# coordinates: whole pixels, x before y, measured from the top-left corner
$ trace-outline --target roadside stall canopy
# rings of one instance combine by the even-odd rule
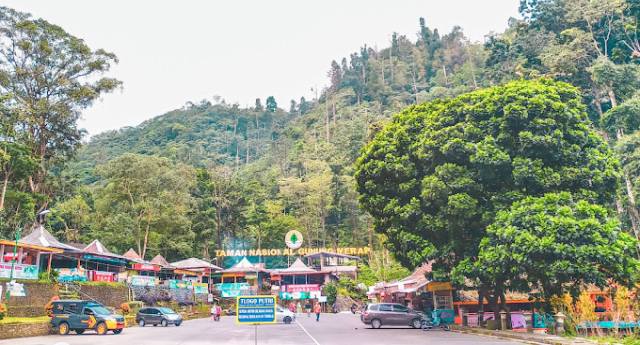
[[[15,241],[5,240],[0,240],[0,278],[9,278],[37,280],[40,269],[40,258],[41,254],[58,254],[63,253],[63,249],[42,246],[30,244],[20,243],[16,245]],[[47,267],[47,271],[51,270],[50,259]]]
[[[230,268],[222,271],[224,273],[248,273],[265,272],[269,272],[269,270],[265,269],[259,265],[252,264],[245,256],[241,260]]]
[[[41,247],[61,249],[65,252],[72,253],[81,253],[81,250],[70,245],[65,244],[59,241],[49,232],[40,224],[39,224],[28,234],[18,241],[22,244],[33,245]]]
[[[133,262],[131,268],[136,271],[141,271],[158,272],[161,270],[162,266],[143,259],[138,255],[136,251],[131,248],[121,256]]]
[[[131,248],[126,252],[122,255],[122,256],[130,260],[138,262],[142,262],[144,261],[139,255],[136,251]]]
[[[84,248],[83,247],[83,252],[85,252],[84,258],[88,260],[95,261],[105,262],[115,264],[120,266],[124,266],[130,260],[123,256],[114,253],[107,249],[100,241],[96,239]]]
[[[158,254],[150,261],[153,264],[159,265],[163,267],[163,268],[167,268],[171,266],[170,264],[162,255]]]
[[[178,269],[188,270],[193,271],[206,271],[204,270],[213,271],[218,271],[222,270],[222,268],[212,264],[207,261],[201,259],[195,258],[186,259],[170,263],[170,265]]]
[[[323,274],[328,272],[319,271],[309,267],[302,262],[298,257],[293,264],[289,267],[285,269],[280,269],[272,270],[272,275],[288,275],[309,274]]]

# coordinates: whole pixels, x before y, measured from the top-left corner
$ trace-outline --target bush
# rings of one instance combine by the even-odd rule
[[[50,317],[53,315],[53,302],[60,300],[59,296],[53,296],[50,300],[44,307],[45,310],[45,314]]]
[[[43,271],[38,274],[38,281],[41,283],[57,283],[58,281],[58,271],[52,269],[50,273],[46,271]]]
[[[131,308],[129,304],[125,302],[120,305],[120,309],[121,309],[123,315],[126,315],[130,313],[131,312]]]
[[[335,303],[338,293],[337,283],[335,282],[330,282],[326,284],[325,284],[322,289],[323,295],[327,296],[327,301],[329,305],[333,305]]]
[[[3,320],[6,315],[7,315],[8,311],[7,307],[4,303],[0,303],[0,320]]]

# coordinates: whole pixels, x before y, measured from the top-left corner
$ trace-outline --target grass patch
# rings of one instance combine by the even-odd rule
[[[18,279],[14,279],[17,283],[24,284],[34,284],[34,283],[38,284],[42,284],[44,285],[48,284],[52,284],[55,282],[44,280],[30,280]],[[0,283],[4,283],[9,282],[9,279],[5,278],[0,278]]]
[[[83,282],[77,282],[78,285],[83,286],[99,286],[118,287],[123,287],[127,286],[124,283],[120,282],[108,282],[90,281],[87,281]]]
[[[50,318],[47,316],[40,316],[38,317],[5,317],[4,319],[0,320],[0,324],[19,324],[40,323],[45,323],[50,321]]]
[[[630,336],[622,337],[605,336],[599,337],[589,337],[586,338],[599,344],[612,344],[635,345],[640,345],[640,338],[636,335],[628,335]]]

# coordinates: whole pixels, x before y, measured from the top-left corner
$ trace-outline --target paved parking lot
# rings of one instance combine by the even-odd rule
[[[518,343],[494,338],[440,331],[423,332],[419,330],[405,328],[371,329],[363,326],[357,315],[344,313],[340,314],[323,314],[319,323],[313,317],[309,318],[305,315],[299,317],[296,323],[288,325],[280,324],[258,326],[258,344],[281,345],[379,345],[432,344],[513,345]],[[223,317],[219,323],[208,319],[186,321],[179,327],[136,327],[125,329],[123,334],[99,336],[89,332],[83,335],[51,336],[3,340],[0,344],[13,345],[135,345],[189,345],[212,344],[245,345],[255,344],[254,326],[237,325],[233,317]]]

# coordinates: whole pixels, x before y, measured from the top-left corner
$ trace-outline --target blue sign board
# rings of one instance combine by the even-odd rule
[[[276,323],[276,296],[266,295],[258,296],[238,296],[236,306],[236,322],[242,324],[255,324]]]

